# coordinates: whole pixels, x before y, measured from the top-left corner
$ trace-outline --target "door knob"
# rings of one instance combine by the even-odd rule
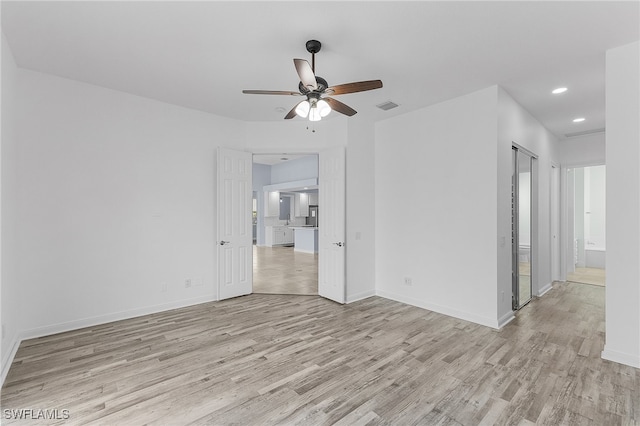
[[[338,245],[336,246],[340,247],[344,246],[344,243],[342,242],[335,242],[332,244]]]
[[[228,244],[231,242],[227,241],[220,241],[220,245],[222,246],[223,245]]]

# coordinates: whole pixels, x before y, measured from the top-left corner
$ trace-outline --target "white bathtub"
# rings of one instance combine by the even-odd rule
[[[589,268],[596,268],[605,269],[605,259],[606,251],[604,247],[600,247],[587,245],[585,248],[585,266]]]

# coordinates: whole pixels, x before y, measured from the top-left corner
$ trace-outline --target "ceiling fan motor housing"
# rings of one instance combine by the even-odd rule
[[[327,82],[324,78],[317,76],[316,77],[316,81],[318,88],[313,91],[318,92],[323,92],[326,88],[330,87],[329,86]],[[311,92],[301,81],[299,84],[299,89],[300,93],[305,94]]]

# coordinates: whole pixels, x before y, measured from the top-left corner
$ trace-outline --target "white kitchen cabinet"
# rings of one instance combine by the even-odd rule
[[[318,193],[309,193],[309,205],[311,205],[315,206],[319,205],[318,199],[319,199]]]
[[[271,192],[265,192],[264,194],[265,208],[265,212],[264,216],[267,217],[280,216],[280,193],[277,191],[273,191]]]
[[[265,246],[269,247],[283,245],[290,245],[294,243],[294,231],[290,228],[286,226],[266,226],[265,229]]]
[[[308,217],[309,213],[309,193],[296,193],[295,200],[295,217]]]
[[[293,244],[294,242],[294,230],[288,227],[284,227],[283,232],[283,244],[288,245]]]

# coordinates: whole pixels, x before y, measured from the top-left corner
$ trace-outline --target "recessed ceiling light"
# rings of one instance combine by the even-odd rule
[[[580,118],[576,118],[572,120],[574,121],[572,122],[577,123],[585,121],[585,118],[581,117]]]
[[[552,91],[552,94],[560,94],[566,92],[568,89],[565,87],[558,87]]]

